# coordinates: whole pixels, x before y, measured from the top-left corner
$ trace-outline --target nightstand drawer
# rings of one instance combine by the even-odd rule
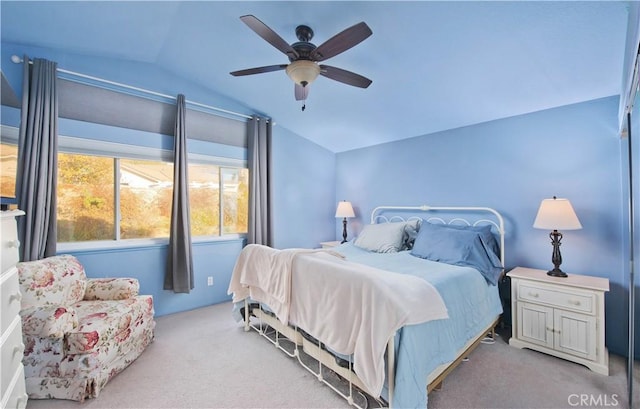
[[[0,246],[2,250],[2,256],[0,260],[1,269],[0,273],[4,273],[10,268],[14,266],[19,260],[19,242],[17,238],[17,229],[16,220],[13,218],[3,218],[1,222],[2,224],[0,238]]]
[[[11,408],[22,409],[26,408],[28,400],[28,396],[26,392],[26,386],[24,380],[24,370],[22,364],[20,364],[19,369],[13,376],[8,390],[3,397],[7,399],[5,408]]]
[[[578,293],[576,290],[570,293],[562,291],[558,288],[550,286],[544,286],[537,283],[533,284],[529,282],[525,283],[519,282],[517,295],[519,300],[548,305],[591,314],[595,314],[595,295],[587,293]]]
[[[21,308],[21,297],[18,274],[18,271],[15,267],[8,270],[10,271],[0,277],[0,327],[1,333],[4,333],[5,331],[11,323],[14,317],[18,316]]]
[[[0,373],[2,376],[0,379],[0,389],[2,392],[3,396],[10,386],[10,382],[15,374],[18,370],[22,361],[24,349],[24,345],[22,339],[21,324],[20,317],[15,317],[13,324],[9,326],[10,332],[2,334],[3,343],[0,346],[0,356],[2,360],[2,366],[0,369]]]

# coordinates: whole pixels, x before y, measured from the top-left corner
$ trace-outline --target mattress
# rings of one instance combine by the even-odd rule
[[[396,355],[396,365],[395,386],[392,407],[413,408],[425,408],[427,404],[426,380],[429,374],[440,365],[453,361],[461,348],[481,331],[493,322],[502,312],[502,308],[497,287],[488,283],[478,271],[470,267],[456,266],[415,257],[408,251],[393,253],[376,253],[363,250],[348,242],[333,248],[349,260],[392,272],[411,275],[422,278],[430,283],[438,290],[448,310],[449,319],[435,320],[420,324],[405,326],[397,332],[395,341]],[[382,397],[387,398],[388,392],[385,387]]]

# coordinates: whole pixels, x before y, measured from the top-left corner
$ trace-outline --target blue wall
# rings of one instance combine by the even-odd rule
[[[273,132],[273,187],[274,247],[279,248],[301,247],[308,248],[318,248],[321,241],[335,240],[333,220],[335,213],[335,154],[283,128],[276,125]]]
[[[626,350],[626,321],[618,318],[626,315],[626,296],[622,247],[622,195],[620,143],[617,124],[618,97],[611,97],[446,131],[338,154],[336,160],[336,196],[353,202],[357,217],[350,225],[356,233],[368,221],[371,210],[377,205],[472,205],[493,207],[504,215],[506,227],[506,267],[524,266],[545,269],[551,268],[551,247],[547,231],[534,229],[532,225],[541,200],[554,195],[570,199],[583,226],[582,230],[564,232],[562,270],[568,272],[609,278],[611,290],[606,297],[606,341],[609,349],[623,355]]]

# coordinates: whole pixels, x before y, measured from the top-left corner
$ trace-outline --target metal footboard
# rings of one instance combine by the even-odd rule
[[[248,300],[245,300],[244,317],[244,331],[253,329],[288,356],[297,359],[301,366],[311,373],[320,381],[328,386],[351,405],[359,409],[368,409],[358,404],[354,399],[356,393],[362,396],[366,390],[362,382],[355,373],[350,360],[348,367],[341,366],[335,361],[335,356],[326,350],[321,342],[309,340],[302,335],[298,328],[282,324],[276,317],[263,310],[261,304],[251,311]],[[425,386],[428,392],[439,389],[447,375],[468,356],[483,340],[488,333],[491,339],[495,339],[494,329],[498,321],[498,317],[474,338],[468,341],[459,352],[456,359],[448,364],[444,364],[435,369],[429,376]],[[387,344],[387,360],[388,400],[366,394],[376,400],[380,407],[391,407],[395,385],[395,335]],[[347,382],[349,392],[345,393],[329,382],[328,382],[324,373],[326,368]],[[302,360],[301,351],[317,361],[317,371]],[[293,344],[293,352],[289,351],[280,344],[283,339]],[[270,337],[264,329],[265,324],[274,330],[274,338]],[[256,325],[250,319],[252,313],[258,321]]]
[[[347,367],[340,366],[335,360],[335,356],[326,350],[321,342],[309,340],[302,335],[298,328],[282,324],[278,319],[262,309],[261,305],[251,309],[248,300],[245,298],[244,319],[244,330],[248,331],[252,329],[265,338],[288,356],[296,359],[301,366],[311,373],[320,381],[326,385],[343,398],[351,405],[359,409],[367,409],[367,406],[360,406],[354,398],[358,394],[364,397],[365,386],[353,371],[353,364],[350,359]],[[395,356],[394,336],[387,343],[387,371],[389,391],[389,403],[393,399]],[[346,381],[348,386],[348,393],[344,392],[327,380],[325,373],[327,369]],[[317,361],[317,368],[313,368],[303,361],[300,351]],[[280,344],[284,338],[293,344],[292,352]],[[372,397],[382,407],[389,405],[380,397]],[[274,330],[273,339],[265,329],[265,324]],[[258,323],[251,323],[251,315],[256,317]],[[365,396],[365,402],[369,403]]]

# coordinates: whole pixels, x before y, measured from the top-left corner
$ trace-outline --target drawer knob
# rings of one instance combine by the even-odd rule
[[[19,407],[20,407],[26,404],[28,400],[28,395],[26,394],[24,394],[17,398],[16,402],[16,406]]]
[[[9,240],[7,243],[8,248],[19,248],[20,244],[20,241],[16,239],[14,240]]]
[[[9,297],[9,299],[10,303],[14,301],[20,302],[22,298],[22,296],[20,292],[18,292],[13,294]]]
[[[569,300],[569,304],[571,304],[577,306],[581,305],[580,301],[578,300]]]
[[[540,294],[536,293],[529,292],[528,295],[532,297],[537,298],[540,296],[538,295]]]
[[[22,355],[24,352],[25,347],[23,343],[21,343],[21,344],[14,347],[13,352],[14,356],[17,355]]]

